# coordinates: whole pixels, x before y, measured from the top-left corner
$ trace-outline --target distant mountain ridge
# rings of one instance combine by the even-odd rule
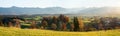
[[[16,15],[29,14],[76,14],[87,15],[87,14],[91,15],[95,14],[94,15],[109,14],[120,14],[120,8],[118,7],[103,7],[95,8],[97,7],[89,8],[75,8],[71,9],[59,7],[55,7],[41,8],[24,8],[18,7],[12,6],[14,7],[6,8],[0,7],[0,15]]]
[[[15,15],[24,14],[49,14],[60,13],[66,11],[66,9],[64,8],[59,7],[55,7],[43,8],[24,8],[16,7],[13,7],[9,8],[0,8],[0,13],[3,14],[7,14],[5,15],[10,14],[17,14]]]

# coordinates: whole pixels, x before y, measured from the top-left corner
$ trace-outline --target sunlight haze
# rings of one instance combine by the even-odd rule
[[[120,5],[120,0],[0,0],[0,7],[9,7],[13,6],[22,7],[38,7],[42,8],[51,7],[59,7],[70,8],[74,8],[87,7],[119,7]]]

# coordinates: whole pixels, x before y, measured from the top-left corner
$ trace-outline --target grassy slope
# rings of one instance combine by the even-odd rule
[[[0,36],[120,36],[120,29],[114,30],[102,31],[98,31],[84,32],[71,32],[57,31],[46,30],[34,29],[24,29],[10,28],[4,27],[0,27]]]

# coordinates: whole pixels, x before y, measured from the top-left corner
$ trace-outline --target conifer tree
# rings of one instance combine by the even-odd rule
[[[73,21],[74,23],[74,31],[84,31],[84,24],[81,18],[79,19],[76,17],[75,16]]]
[[[79,31],[79,27],[78,18],[76,17],[75,16],[73,21],[74,23],[74,31]]]

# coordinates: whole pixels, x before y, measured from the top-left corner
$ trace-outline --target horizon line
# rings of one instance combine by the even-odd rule
[[[0,7],[2,7],[2,8],[11,8],[11,7],[16,7],[16,8],[51,8],[51,7],[20,7],[20,6],[9,6],[9,7],[3,7],[3,6],[0,6]],[[101,6],[101,7],[73,7],[73,8],[101,8],[101,7],[115,7],[115,6]],[[60,7],[60,6],[52,6],[52,7]],[[61,8],[65,8],[65,7],[61,7]],[[117,7],[117,6],[116,7]]]

